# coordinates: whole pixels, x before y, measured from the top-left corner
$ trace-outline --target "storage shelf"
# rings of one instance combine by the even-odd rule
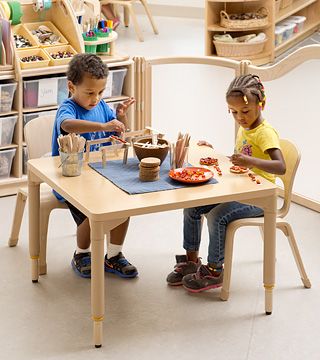
[[[318,1],[316,0],[296,0],[290,5],[280,10],[276,17],[276,22],[278,22],[299,11],[316,2]]]
[[[299,32],[292,36],[291,38],[277,46],[275,49],[276,53],[276,57],[277,56],[281,53],[281,50],[284,50],[288,45],[292,43],[293,44],[299,42],[299,40],[304,38],[304,36],[306,33],[311,31],[319,26],[319,22],[312,22],[314,23],[306,24],[305,25],[302,31]]]
[[[247,28],[239,29],[229,28],[223,27],[217,24],[212,24],[214,25],[209,25],[207,28],[207,30],[211,31],[224,32],[241,32],[246,31],[248,32],[253,31],[266,29],[270,27],[271,25],[272,24],[268,24],[264,26],[253,27],[248,29]]]
[[[23,113],[26,113],[39,112],[51,110],[55,110],[57,109],[59,105],[54,105],[52,106],[41,107],[31,108],[23,108]]]
[[[251,56],[229,57],[234,60],[249,59],[254,64],[259,65],[271,63],[275,60],[275,58],[313,33],[320,27],[320,0],[294,0],[291,5],[281,9],[276,14],[274,0],[250,0],[246,1],[234,0],[229,0],[225,1],[219,0],[205,0],[205,55],[212,56],[214,51],[212,42],[214,33],[229,33],[232,37],[236,33],[240,35],[252,32],[257,33],[260,29],[266,34],[267,40],[263,54],[259,54]],[[269,15],[269,25],[261,27],[238,29],[225,28],[220,25],[220,12],[224,9],[228,9],[228,13],[233,14],[256,11],[260,7],[266,8]],[[293,15],[298,15],[305,16],[306,20],[303,30],[293,36],[288,40],[276,47],[275,44],[275,27],[277,23]]]
[[[26,69],[21,70],[21,73],[22,77],[29,77],[43,75],[57,74],[61,73],[65,74],[67,72],[68,66],[69,65],[61,65],[59,66],[49,66],[40,68]]]
[[[2,117],[16,115],[18,114],[18,111],[14,110],[13,110],[9,112],[0,113],[0,117]]]

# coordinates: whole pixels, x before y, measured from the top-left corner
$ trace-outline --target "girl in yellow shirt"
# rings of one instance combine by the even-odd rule
[[[184,209],[184,241],[183,246],[186,251],[186,255],[176,255],[176,264],[173,272],[168,275],[167,280],[168,285],[183,285],[187,290],[195,293],[222,286],[223,278],[224,249],[226,230],[229,223],[237,219],[263,216],[263,210],[255,206],[234,202],[223,203]],[[249,74],[237,77],[232,81],[227,91],[226,96],[228,107],[236,122],[240,125],[236,142],[236,153],[229,158],[234,165],[245,167],[271,181],[275,181],[275,174],[284,174],[286,170],[285,162],[280,148],[278,135],[275,129],[261,116],[266,100],[264,88],[258,76]],[[209,243],[207,265],[201,265],[198,255],[201,239],[202,219],[206,214],[209,234]]]

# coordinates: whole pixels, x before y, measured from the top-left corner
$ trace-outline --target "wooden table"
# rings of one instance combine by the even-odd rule
[[[218,157],[223,176],[217,178],[219,183],[173,190],[134,195],[130,195],[121,190],[84,163],[81,176],[75,177],[63,177],[59,167],[60,161],[59,157],[34,159],[28,161],[29,213],[29,247],[32,266],[32,281],[37,282],[39,277],[38,262],[40,249],[39,242],[39,197],[40,183],[45,182],[59,193],[88,217],[90,222],[91,230],[92,271],[91,286],[91,302],[93,326],[94,346],[101,347],[103,338],[102,332],[105,308],[104,295],[104,234],[121,223],[127,218],[132,216],[191,207],[231,201],[238,201],[256,205],[264,209],[264,264],[263,279],[265,290],[265,312],[270,315],[272,311],[272,298],[275,276],[275,246],[277,189],[276,185],[262,178],[259,185],[254,182],[245,174],[241,175],[231,174],[229,168],[231,164],[226,157],[214,153],[206,147],[193,146],[189,154],[189,163],[198,164],[200,157],[207,156]]]

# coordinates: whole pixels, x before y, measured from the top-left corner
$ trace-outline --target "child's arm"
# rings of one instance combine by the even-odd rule
[[[70,133],[75,133],[79,134],[93,132],[101,131],[112,132],[119,132],[117,133],[125,132],[125,126],[123,123],[116,119],[110,121],[105,123],[95,122],[84,120],[70,119],[66,119],[61,123],[61,127],[65,132]]]
[[[130,106],[136,102],[135,98],[131,97],[130,98],[126,100],[118,105],[116,111],[117,119],[121,121],[125,126],[125,128],[129,128],[128,127],[127,111]]]
[[[242,154],[234,154],[229,158],[234,165],[241,166],[250,168],[254,167],[272,174],[283,175],[286,171],[286,167],[284,159],[281,150],[276,148],[268,149],[267,151],[271,159],[272,160],[266,160]]]

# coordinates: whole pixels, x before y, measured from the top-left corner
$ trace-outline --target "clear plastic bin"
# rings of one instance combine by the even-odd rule
[[[27,169],[28,153],[27,148],[25,145],[23,148],[23,174],[27,174]]]
[[[51,111],[36,112],[28,113],[23,115],[24,125],[24,126],[30,121],[41,116],[46,116],[51,115],[55,116],[56,114],[56,110],[53,110]]]
[[[14,94],[16,90],[17,84],[18,83],[1,83],[0,86],[0,113],[10,112],[12,110],[12,106]]]
[[[286,30],[286,27],[282,26],[275,26],[275,46],[279,46],[283,41],[283,35]]]
[[[1,117],[0,120],[0,146],[11,145],[15,126],[18,116],[10,116],[8,117]]]
[[[277,24],[277,25],[282,26],[284,26],[286,28],[283,34],[283,42],[288,40],[289,39],[293,36],[294,30],[296,25],[293,23],[288,21],[284,21]]]
[[[0,178],[7,178],[9,177],[11,172],[12,162],[16,152],[16,149],[10,149],[6,150],[1,150],[0,153]]]
[[[306,20],[306,17],[304,16],[290,16],[285,20],[291,22],[295,24],[295,27],[294,32],[297,33],[303,30],[304,24]]]
[[[24,108],[34,108],[39,106],[38,99],[39,84],[40,78],[35,80],[27,80],[23,81],[23,92]],[[49,96],[46,102],[46,106],[57,105],[61,104],[64,100],[68,98],[69,93],[67,85],[67,77],[57,77],[57,82],[58,80],[57,87],[57,96],[55,97]],[[45,79],[41,79],[41,81],[45,81]]]
[[[104,98],[112,97],[121,96],[122,94],[123,85],[127,70],[126,68],[119,68],[121,69],[109,70],[109,73],[106,88],[102,96]]]

